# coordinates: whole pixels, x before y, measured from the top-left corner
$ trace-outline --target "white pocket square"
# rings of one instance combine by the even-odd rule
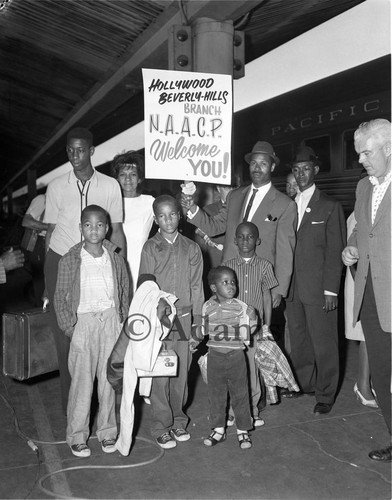
[[[319,224],[323,224],[326,222],[324,221],[312,221],[311,224],[316,224],[314,225]]]

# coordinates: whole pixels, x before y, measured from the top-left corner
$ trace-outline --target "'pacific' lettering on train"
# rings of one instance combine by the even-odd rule
[[[380,102],[379,98],[374,100],[365,102],[360,105],[357,104],[331,110],[326,110],[312,116],[308,116],[301,118],[295,118],[291,121],[283,125],[278,125],[271,127],[271,135],[275,136],[279,134],[284,134],[324,124],[325,125],[329,123],[343,120],[361,113],[367,113],[379,110],[380,106]]]

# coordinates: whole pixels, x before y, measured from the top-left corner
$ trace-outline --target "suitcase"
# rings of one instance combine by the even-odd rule
[[[38,308],[24,312],[10,313],[4,313],[2,317],[3,351],[3,373],[8,376],[20,380],[25,380],[40,375],[54,371],[58,369],[57,353],[52,331],[50,325],[48,312]]]

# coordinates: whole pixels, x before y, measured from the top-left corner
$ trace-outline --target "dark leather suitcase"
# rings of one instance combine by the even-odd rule
[[[3,373],[8,376],[20,380],[25,380],[40,375],[54,371],[58,369],[57,353],[51,328],[49,322],[49,313],[39,308],[24,312],[10,313],[4,313],[2,319],[3,347]]]

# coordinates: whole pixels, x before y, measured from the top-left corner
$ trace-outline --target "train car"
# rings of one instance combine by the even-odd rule
[[[317,184],[320,188],[340,201],[347,215],[352,211],[355,198],[355,187],[362,169],[358,163],[353,143],[353,132],[361,122],[380,117],[391,119],[391,69],[390,56],[386,56],[255,105],[234,114],[233,123],[232,162],[233,185],[245,184],[250,181],[244,158],[258,140],[266,140],[272,144],[281,161],[279,166],[273,173],[273,183],[281,191],[285,192],[285,179],[290,170],[289,163],[293,156],[297,146],[302,142],[314,149],[320,160],[320,171],[316,179]],[[155,196],[164,193],[177,193],[180,189],[180,181],[166,181],[149,179],[145,181],[144,191]],[[203,205],[212,201],[213,193],[211,186],[198,183],[199,202]],[[27,195],[14,200],[15,212],[24,213],[24,209],[28,206]],[[125,126],[129,117],[129,110],[125,105],[121,117],[116,117],[116,123],[121,122]],[[98,166],[98,170],[111,175],[110,163]],[[263,84],[263,77],[261,73],[257,86]],[[286,78],[290,78],[290,67]]]
[[[249,181],[248,170],[244,168],[244,155],[251,150],[257,140],[266,140],[272,144],[280,160],[280,164],[273,174],[273,184],[284,193],[286,176],[290,171],[289,164],[298,145],[303,143],[313,148],[319,158],[320,164],[320,171],[316,179],[317,186],[340,201],[347,215],[352,211],[355,199],[355,187],[362,169],[358,162],[353,141],[353,133],[360,123],[376,118],[391,119],[391,74],[390,57],[386,56],[355,68],[343,72],[243,110],[235,114],[233,129],[233,164],[234,172],[242,177],[242,183]]]

